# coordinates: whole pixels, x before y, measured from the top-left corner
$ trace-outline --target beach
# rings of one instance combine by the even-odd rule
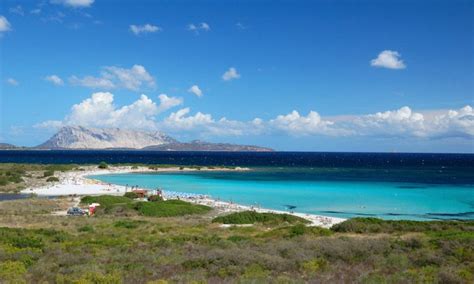
[[[173,167],[153,168],[138,166],[120,166],[104,169],[100,169],[95,166],[84,166],[81,171],[77,171],[59,172],[54,175],[60,180],[48,186],[34,187],[27,188],[21,191],[22,194],[34,194],[38,196],[48,197],[98,195],[122,195],[127,191],[131,191],[130,185],[129,187],[102,182],[94,179],[92,176],[110,174],[142,173],[163,172],[202,171],[247,171],[250,169],[241,167],[231,168],[211,168],[203,167],[199,168],[185,167]],[[324,216],[312,214],[274,210],[252,206],[248,206],[225,201],[217,200],[205,195],[192,194],[179,192],[172,192],[164,190],[164,195],[165,199],[179,199],[197,204],[209,206],[216,209],[221,214],[251,210],[259,212],[285,214],[289,214],[309,220],[312,226],[316,226],[328,228],[347,219]]]

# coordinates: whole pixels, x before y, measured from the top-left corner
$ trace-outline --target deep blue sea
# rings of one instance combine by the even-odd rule
[[[152,189],[158,187],[168,190],[211,195],[213,197],[249,205],[257,205],[268,208],[284,210],[290,205],[295,207],[294,211],[342,217],[371,216],[389,219],[435,220],[440,219],[474,219],[474,154],[411,154],[389,153],[330,153],[282,152],[260,153],[197,152],[96,151],[0,151],[0,162],[35,163],[64,163],[89,164],[104,161],[108,163],[126,163],[231,166],[243,166],[252,168],[250,172],[208,172],[110,175],[95,177],[107,182],[134,185]]]

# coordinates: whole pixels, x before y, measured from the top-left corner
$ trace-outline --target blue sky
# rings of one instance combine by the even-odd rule
[[[41,143],[61,126],[74,124],[96,127],[116,127],[164,131],[181,140],[201,139],[211,141],[257,144],[285,150],[334,151],[379,151],[474,152],[474,63],[473,28],[474,6],[472,1],[344,1],[138,1],[84,0],[13,1],[2,1],[0,13],[1,84],[0,88],[0,141],[29,146]]]

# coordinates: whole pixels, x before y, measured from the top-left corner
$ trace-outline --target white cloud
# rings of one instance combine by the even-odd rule
[[[160,104],[158,107],[158,112],[163,112],[174,107],[182,104],[183,102],[182,98],[170,97],[165,94],[160,94],[159,96]]]
[[[70,76],[69,80],[71,84],[90,88],[97,89],[112,89],[116,87],[114,83],[110,80],[105,78],[86,76],[82,78],[79,78],[75,76]]]
[[[82,8],[89,7],[93,4],[95,0],[51,0],[50,2],[53,4],[59,4],[70,7],[75,8]]]
[[[269,121],[269,125],[274,128],[296,136],[307,135],[323,134],[328,135],[336,135],[343,134],[345,131],[341,129],[333,128],[334,122],[327,120],[322,119],[318,113],[314,111],[310,111],[307,116],[303,116],[299,114],[296,110],[295,110],[290,113],[285,115],[280,115],[273,119]]]
[[[136,35],[144,34],[148,33],[152,33],[162,31],[162,28],[154,25],[148,24],[144,24],[146,25],[130,25],[130,31]]]
[[[91,97],[84,100],[80,103],[73,105],[69,114],[61,121],[54,120],[41,123],[36,125],[36,127],[43,128],[56,128],[67,125],[77,125],[89,127],[114,127],[130,129],[157,129],[156,116],[160,113],[182,103],[181,99],[166,96],[165,94],[159,95],[160,104],[158,105],[145,95],[142,94],[139,99],[129,105],[118,107],[114,106],[114,97],[112,93],[108,92],[98,92],[92,94]]]
[[[235,79],[239,79],[241,76],[234,67],[230,67],[222,76],[222,79],[226,81],[229,81]]]
[[[368,115],[364,115],[348,119],[345,123],[341,123],[340,127],[351,127],[356,135],[386,137],[411,137],[431,139],[453,137],[470,138],[474,138],[474,112],[471,106],[466,106],[457,110],[442,110],[431,112],[414,112],[408,105],[397,110],[387,111]]]
[[[63,80],[58,76],[56,75],[50,75],[45,77],[45,80],[54,84],[55,85],[59,86],[64,84]]]
[[[351,124],[350,126],[358,135],[379,136],[415,136],[419,137],[426,136],[425,121],[424,117],[421,113],[413,112],[409,107],[405,106],[397,110],[378,112],[374,114],[364,115],[350,119],[347,123]]]
[[[129,69],[113,66],[109,66],[102,68],[101,77],[86,76],[82,78],[78,78],[77,76],[71,76],[69,80],[72,84],[91,88],[108,90],[116,88],[122,88],[134,91],[139,91],[145,85],[150,88],[155,88],[156,84],[154,79],[142,65],[134,65]]]
[[[207,31],[209,31],[211,29],[209,25],[210,24],[208,24],[204,22],[200,24],[200,29]]]
[[[396,51],[389,50],[385,50],[381,52],[380,52],[377,58],[371,60],[371,66],[392,69],[405,69],[406,65],[404,64],[403,60],[400,59],[401,55]]]
[[[13,86],[18,86],[19,84],[19,82],[13,78],[8,78],[6,81],[7,83]]]
[[[24,16],[24,12],[22,6],[20,5],[16,5],[18,6],[13,7],[12,6],[9,10],[10,13],[15,14],[22,16]]]
[[[1,15],[0,16],[0,33],[10,31],[11,29],[11,25],[7,19],[7,18]]]
[[[199,34],[199,31],[203,31],[207,32],[211,30],[211,28],[209,24],[205,22],[203,22],[199,24],[194,24],[192,23],[187,26],[187,29],[196,33],[197,34]]]
[[[198,85],[195,85],[191,86],[188,90],[188,92],[192,93],[199,97],[203,96],[203,92],[202,91],[199,87]]]
[[[141,95],[139,99],[128,105],[119,107],[114,104],[114,96],[108,92],[96,92],[90,97],[73,106],[69,114],[61,121],[52,120],[38,124],[37,127],[59,127],[65,125],[78,125],[94,127],[113,127],[135,129],[147,129],[160,130],[178,135],[189,135],[205,137],[219,136],[260,135],[289,135],[297,137],[302,136],[342,136],[349,137],[356,136],[403,139],[441,139],[453,137],[472,140],[474,136],[474,109],[469,105],[456,110],[441,110],[417,112],[406,106],[393,110],[364,115],[349,115],[329,117],[322,117],[317,111],[311,111],[306,115],[302,115],[295,110],[287,114],[278,115],[272,119],[265,120],[258,118],[249,121],[233,120],[225,118],[215,118],[210,114],[201,112],[191,113],[190,107],[185,107],[173,112],[166,117],[158,117],[164,112],[183,104],[183,99],[160,94],[158,104],[145,95]]]

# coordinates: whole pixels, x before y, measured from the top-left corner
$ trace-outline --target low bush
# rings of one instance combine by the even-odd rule
[[[133,204],[133,208],[138,211],[141,215],[157,217],[165,217],[180,216],[194,214],[203,214],[208,212],[212,209],[210,207],[202,205],[197,205],[182,201],[178,200],[166,200],[168,201],[156,202],[138,202]]]
[[[54,175],[54,171],[52,170],[48,170],[43,173],[43,178],[50,177]]]
[[[105,162],[101,162],[98,167],[100,169],[107,169],[108,168],[108,164]]]
[[[229,214],[224,216],[220,216],[213,219],[213,222],[217,223],[230,224],[253,224],[257,223],[270,224],[281,224],[285,223],[292,224],[301,223],[305,224],[310,223],[308,220],[295,216],[287,214],[265,213],[260,213],[253,211],[243,211]]]
[[[57,177],[51,176],[49,177],[48,177],[46,181],[49,182],[59,182],[59,179]]]
[[[128,220],[119,220],[114,223],[114,227],[130,229],[132,229],[136,228],[140,225],[146,222],[142,221]]]
[[[138,198],[138,194],[134,192],[126,192],[124,195],[124,197],[131,199],[134,199]]]
[[[323,228],[311,226],[307,226],[300,223],[295,225],[291,226],[280,227],[261,234],[258,236],[264,238],[292,238],[304,235],[313,236],[311,237],[328,236],[333,234],[331,230]]]
[[[148,197],[148,201],[153,202],[158,202],[163,201],[163,198],[158,195],[153,195]]]
[[[353,218],[347,220],[332,227],[332,230],[336,232],[369,233],[382,233],[405,232],[441,232],[451,230],[469,232],[474,232],[474,221],[435,221],[431,222],[421,221],[399,220],[384,220],[376,218]]]
[[[86,226],[83,226],[79,228],[78,229],[79,232],[93,232],[94,230],[94,228],[93,227],[89,225],[84,225]]]

